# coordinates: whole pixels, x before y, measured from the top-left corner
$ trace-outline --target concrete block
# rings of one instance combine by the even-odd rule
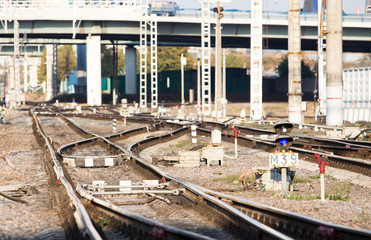
[[[211,135],[211,143],[214,145],[220,145],[221,143],[221,131],[217,129],[213,129],[215,130],[212,130]]]
[[[105,160],[105,166],[114,166],[114,159],[112,158],[107,158],[103,159]]]
[[[92,158],[85,158],[85,167],[94,167],[94,159]]]
[[[149,187],[157,187],[159,185],[159,181],[157,180],[143,180],[143,184]]]
[[[179,151],[178,154],[180,158],[191,159],[198,159],[199,161],[200,157],[200,152],[196,151]]]
[[[64,157],[63,160],[63,162],[69,166],[74,167],[76,167],[75,159],[73,158],[68,158]]]
[[[329,138],[336,139],[340,139],[344,138],[344,136],[341,131],[334,130],[332,131],[326,131],[326,137]]]
[[[200,166],[200,152],[196,151],[179,151],[178,156],[179,154],[179,164],[176,164],[176,166],[183,167],[193,167]]]
[[[255,169],[262,173],[261,175],[258,175],[256,180],[258,184],[259,184],[263,185],[266,190],[281,191],[282,191],[282,182],[280,170],[275,168],[265,167],[260,167]],[[289,172],[287,175],[287,189],[289,189]]]
[[[344,132],[343,135],[348,138],[353,138],[358,135],[361,131],[358,127],[344,127],[343,132]]]
[[[224,153],[224,147],[222,146],[217,146],[215,147],[206,147],[202,148],[202,152],[201,154],[202,158],[206,159],[207,165],[209,166],[212,162],[213,161],[218,161],[218,165],[223,165]]]

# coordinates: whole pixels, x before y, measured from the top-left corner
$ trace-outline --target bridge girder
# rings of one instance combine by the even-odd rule
[[[86,21],[81,23],[74,40],[73,37],[73,29],[70,21],[20,21],[20,37],[23,38],[23,34],[27,34],[27,44],[84,44],[88,35],[92,33],[101,35],[102,44],[111,44],[112,40],[118,41],[118,44],[127,45],[139,45],[139,22],[129,21],[122,22],[114,21],[107,22],[99,21]],[[201,24],[197,22],[193,23],[175,22],[171,23],[158,21],[158,46],[201,46]],[[355,27],[352,25],[347,25],[343,27],[343,52],[371,52],[369,45],[371,41],[371,31],[366,27]],[[228,24],[223,24],[222,39],[222,46],[228,48],[250,48],[250,23],[244,23]],[[283,25],[268,25],[268,29],[263,34],[263,39],[268,39],[267,49],[278,49],[287,50],[288,43],[287,38],[287,26]],[[301,25],[301,43],[303,51],[313,51],[317,50],[317,25]],[[7,32],[0,27],[0,44],[13,44],[13,23],[9,22]],[[215,33],[213,27],[211,29],[211,44],[215,43],[214,39]]]

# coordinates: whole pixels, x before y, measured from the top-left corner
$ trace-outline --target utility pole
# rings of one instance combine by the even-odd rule
[[[219,117],[222,115],[222,81],[221,60],[221,26],[220,21],[223,16],[224,16],[222,12],[224,10],[222,6],[220,6],[220,1],[217,1],[217,5],[213,10],[216,14],[216,26],[215,31],[216,29],[215,44],[216,51],[215,58],[215,62],[216,60],[215,67],[215,108],[216,116]]]
[[[251,25],[250,30],[251,34],[250,41],[251,61],[250,74],[250,118],[253,120],[258,120],[262,119],[263,115],[262,96],[262,73],[263,69],[262,60],[262,18],[263,20],[262,11],[262,0],[251,0]]]
[[[320,116],[325,116],[326,114],[326,77],[324,73],[324,65],[326,64],[324,58],[324,44],[323,33],[325,29],[324,28],[324,20],[325,8],[323,5],[323,1],[325,0],[319,0],[318,5],[318,73],[317,77],[318,81],[318,97],[319,107],[318,114]]]
[[[342,93],[343,89],[342,72],[342,0],[328,0],[326,4],[327,13],[326,20],[327,25],[326,48],[326,55],[328,64],[326,64],[326,77],[327,81],[326,90],[327,101],[326,106],[326,125],[335,126],[343,126],[343,105]]]
[[[302,124],[303,120],[301,108],[302,100],[301,73],[301,42],[300,19],[300,7],[299,0],[289,0],[289,13],[288,36],[288,54],[289,76],[289,93],[288,91],[289,108],[288,110],[289,120],[291,123]]]

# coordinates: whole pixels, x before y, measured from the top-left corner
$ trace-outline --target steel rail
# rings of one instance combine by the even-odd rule
[[[299,239],[308,239],[329,238],[333,237],[337,239],[347,239],[358,240],[371,239],[371,231],[367,231],[343,226],[322,221],[298,214],[261,204],[255,202],[221,193],[198,186],[190,184],[204,192],[218,198],[229,202],[230,205],[233,206],[257,220],[294,238]],[[321,236],[321,229],[329,230],[329,233],[334,235]]]
[[[74,215],[77,222],[81,223],[81,229],[83,236],[88,236],[92,239],[98,240],[102,239],[101,237],[93,225],[88,214],[76,194],[71,185],[65,177],[62,166],[60,164],[56,156],[52,146],[47,138],[44,133],[40,125],[39,120],[36,113],[34,113],[31,109],[31,113],[35,122],[38,134],[43,138],[51,156],[53,162],[54,170],[58,180],[60,180],[66,190],[68,195],[72,202],[76,210]]]
[[[325,143],[329,143],[336,146],[342,146],[344,147],[348,145],[349,146],[363,148],[371,149],[371,142],[362,141],[348,140],[330,139],[319,137],[310,136],[299,134],[291,134],[292,136],[303,139],[312,140],[321,143],[321,142]],[[265,134],[272,135],[276,134],[274,131],[255,128],[251,127],[247,127],[235,125],[241,131],[247,132],[250,134]]]
[[[306,239],[312,239],[312,237],[321,237],[321,229],[330,230],[334,229],[337,237],[341,239],[367,239],[371,237],[371,232],[346,227],[329,223],[311,218],[301,215],[285,211],[246,200],[209,190],[208,189],[167,176],[171,180],[180,182],[185,186],[190,186],[198,189],[219,199],[227,199],[232,202],[231,205],[241,210],[248,215],[261,222],[290,236],[295,238]],[[256,139],[252,139],[250,140],[266,143],[266,142]],[[131,147],[136,147],[139,143],[133,143]],[[274,146],[276,145],[272,142],[267,144],[270,146]],[[157,139],[149,139],[155,141]],[[314,151],[310,151],[311,155]]]
[[[127,155],[126,150],[122,148],[108,139],[127,137],[133,134],[136,134],[143,131],[149,131],[153,128],[157,128],[161,126],[162,122],[153,123],[151,127],[147,126],[141,127],[124,131],[103,137],[93,133],[91,133],[83,129],[75,123],[70,119],[60,114],[59,116],[63,117],[64,120],[72,124],[73,124],[74,128],[78,129],[81,131],[90,135],[96,136],[91,138],[81,140],[66,144],[58,148],[57,152],[60,156],[64,158],[83,159],[87,158],[87,157],[95,159],[106,158],[121,158],[122,154],[111,155],[89,156],[80,156],[63,154],[69,149],[73,149],[76,145],[83,145],[91,143],[99,139],[101,139],[107,144],[111,146],[117,150],[115,151],[120,151],[125,153]]]
[[[143,217],[109,202],[105,201],[93,196],[86,191],[79,183],[76,188],[76,190],[80,195],[80,196],[101,207],[103,207],[115,213],[125,217],[126,222],[136,226],[136,228],[142,231],[150,233],[153,229],[157,228],[165,230],[167,234],[168,239],[194,239],[209,240],[213,239],[196,233],[184,230],[170,226],[159,223],[147,218]]]
[[[311,150],[295,147],[294,148],[295,144],[290,148],[296,151],[303,155],[308,159],[312,159],[312,157],[316,152],[327,158],[329,162],[331,162],[333,167],[349,170],[357,173],[361,173],[368,176],[371,176],[371,163],[365,160],[329,154],[321,151]],[[366,146],[349,143],[346,143],[342,141],[330,139],[326,139],[317,137],[311,137],[303,135],[292,135],[297,136],[311,140],[318,141],[330,142],[338,146],[343,146],[345,151],[362,151],[363,148],[368,149],[368,147]],[[268,140],[263,140],[252,137],[239,136],[238,137],[242,141],[238,141],[242,144],[252,147],[259,147],[266,151],[270,151],[275,147],[273,142],[271,142]],[[245,131],[253,131],[256,133],[262,132],[265,134],[275,134],[275,132],[267,130],[263,130],[254,128],[237,126],[239,130]],[[230,125],[225,123],[207,122],[202,122],[201,126],[209,125],[216,126],[220,128],[225,129],[230,127]],[[223,133],[223,136],[226,137],[227,141],[233,141],[232,135]],[[197,130],[201,132],[211,132],[207,128],[203,128],[199,127]],[[178,126],[182,124],[166,122],[166,121],[162,124],[172,124]],[[153,122],[153,118],[146,117],[144,121],[152,120]],[[362,149],[352,149],[352,147],[358,147]],[[143,141],[144,145],[147,141]],[[314,158],[311,162],[315,162]],[[76,128],[77,126],[75,123],[74,125]],[[321,146],[322,149],[325,146]]]
[[[129,153],[134,160],[141,165],[158,172],[161,176],[169,180],[180,183],[185,189],[201,198],[206,204],[228,216],[229,218],[233,219],[235,223],[239,225],[243,228],[248,232],[253,231],[255,237],[260,236],[259,238],[266,239],[264,238],[275,239],[291,239],[287,236],[262,224],[248,216],[233,208],[216,198],[210,196],[192,186],[188,183],[184,181],[169,176],[164,172],[148,162],[143,160],[137,156],[133,153],[134,149],[138,149],[139,145],[141,149],[153,145],[148,142],[154,141],[158,141],[160,139],[171,138],[176,134],[181,133],[184,129],[189,130],[188,126],[181,129],[176,130],[169,134],[165,134],[161,136],[156,137],[142,140],[132,144],[128,149]]]
[[[371,142],[348,140],[330,139],[299,134],[289,134],[292,136],[301,139],[305,139],[309,141],[313,141],[321,143],[325,143],[330,144],[335,146],[350,147],[354,147],[370,149],[371,151]],[[269,130],[256,128],[252,127],[248,127],[236,125],[232,125],[242,132],[246,134],[253,135],[259,135],[263,134],[270,135],[276,135],[275,131]],[[208,121],[204,121],[201,126],[206,127],[207,125],[214,126],[215,126],[221,129],[225,129],[231,126],[231,125],[225,123],[221,123]],[[325,128],[332,129],[334,128],[326,126],[320,125],[312,125],[321,128]],[[337,129],[339,128],[335,128],[333,129]]]
[[[301,148],[293,147],[289,148],[294,151],[299,153],[300,158],[304,158],[305,156],[307,160],[312,159],[312,163],[318,161],[313,158],[314,154],[317,153],[327,158],[326,161],[331,162],[333,167],[347,170],[363,174],[367,176],[371,176],[371,163],[370,161],[354,158],[344,157],[330,154],[314,150],[309,150]],[[274,141],[264,140],[258,138],[243,136],[238,136],[238,141],[240,145],[252,148],[258,148],[268,152],[272,151],[276,147]],[[222,133],[223,140],[229,142],[234,142],[234,135],[230,134]],[[199,127],[197,130],[198,134],[210,135],[212,130],[208,129]]]
[[[120,214],[121,216],[125,216],[127,222],[128,219],[135,220],[135,227],[139,229],[139,225],[143,229],[143,225],[149,225],[150,227],[145,228],[149,234],[154,228],[162,228],[166,230],[168,235],[168,239],[212,239],[207,237],[200,235],[196,233],[190,232],[161,224],[139,216],[124,210],[121,208],[109,203],[103,201],[91,196],[90,194],[84,193],[84,191],[78,183],[76,190],[80,195],[80,196],[85,198],[95,203],[99,203],[100,206],[104,206],[107,210],[113,211]],[[94,138],[100,138],[104,139],[111,145],[117,148],[122,152],[127,153],[127,150],[112,142],[96,134],[93,135],[97,136]],[[68,184],[69,186],[68,190],[74,192],[71,186],[64,177],[63,170],[62,171],[58,176],[61,180],[63,184]],[[49,143],[49,150],[54,156],[55,161],[59,164],[54,154],[53,147]],[[92,239],[102,239],[97,237],[92,237]],[[65,118],[68,122],[71,119]],[[76,123],[75,127],[80,128]],[[81,207],[86,211],[80,202]],[[87,132],[83,128],[82,131]],[[89,220],[90,220],[87,214],[86,214]],[[127,132],[132,132],[131,130]],[[80,200],[77,198],[78,202]],[[47,139],[46,137],[43,138]]]
[[[189,183],[184,182],[171,177],[157,168],[151,164],[145,161],[134,155],[133,150],[136,149],[140,150],[148,146],[153,145],[153,141],[162,141],[166,138],[170,138],[176,134],[184,131],[184,129],[188,130],[188,127],[183,127],[176,130],[171,133],[142,140],[136,143],[134,143],[128,148],[129,154],[136,162],[143,166],[146,166],[147,169],[152,169],[153,171],[157,171],[159,176],[162,176],[169,180],[173,180],[174,182],[178,182],[187,187],[187,190],[192,191],[193,187],[201,188],[201,191],[214,196],[217,198],[229,199],[236,206],[241,209],[246,208],[243,212],[247,212],[251,216],[255,215],[260,217],[254,217],[259,220],[261,220],[267,224],[269,224],[273,227],[283,227],[283,231],[287,231],[292,233],[292,229],[302,224],[312,226],[308,231],[300,230],[297,234],[304,236],[311,231],[319,230],[316,224],[320,224],[322,226],[326,226],[331,228],[336,227],[340,227],[341,231],[337,230],[337,233],[340,232],[342,237],[344,235],[343,231],[347,232],[352,232],[354,229],[344,227],[323,222],[292,213],[288,213],[278,209],[270,208],[277,211],[269,212],[267,214],[267,206],[261,205],[265,209],[264,214],[258,213],[256,209],[260,204],[254,203],[246,200],[240,199],[233,199],[233,197],[202,188]],[[253,207],[255,212],[251,213],[247,211],[248,207],[244,207],[245,202],[250,202]],[[283,218],[285,219],[279,221],[278,220],[274,221],[268,219],[278,219],[281,217],[277,216],[277,212],[281,212],[285,213]],[[310,223],[296,223],[300,218],[307,219]],[[265,142],[258,139],[250,138],[251,142]],[[266,143],[269,147],[274,146],[274,143]],[[281,222],[287,225],[286,227],[279,224]],[[370,232],[365,231],[367,238],[369,233]],[[199,128],[200,132],[206,129]],[[215,202],[211,203],[214,207]],[[224,133],[222,137],[226,137]],[[296,221],[294,225],[292,221]],[[286,220],[291,217],[291,220]],[[363,238],[355,238],[358,239],[365,239]],[[117,133],[116,136],[121,134]],[[355,234],[358,232],[355,230]],[[312,225],[314,224],[314,228]],[[288,225],[286,223],[290,224]]]
[[[261,236],[276,239],[291,239],[286,236],[256,221],[219,200],[213,198],[195,189],[186,186],[186,189],[194,194],[196,193],[199,197],[201,196],[203,200],[208,205],[212,207],[227,216],[235,220],[236,224],[243,225],[247,225],[242,227],[247,231],[250,231],[252,235],[257,236]],[[135,161],[135,163],[139,165],[143,168],[150,171],[155,175],[159,177],[164,177],[168,179],[172,179],[167,174],[151,164],[135,156],[132,150],[136,148],[147,147],[152,144],[153,141],[170,140],[175,135],[181,135],[190,128],[182,125],[182,128],[176,129],[170,133],[155,137],[142,140],[131,145],[128,149],[130,155]]]

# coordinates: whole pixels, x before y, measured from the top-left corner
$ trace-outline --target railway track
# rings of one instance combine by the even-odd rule
[[[39,123],[37,113],[32,113],[39,133],[46,143],[51,154],[52,166],[55,171],[56,177],[66,188],[70,197],[74,199],[73,204],[77,211],[83,213],[85,208],[81,208],[80,200],[73,190],[75,186],[79,189],[79,193],[89,201],[83,202],[92,220],[92,224],[85,218],[85,214],[79,214],[79,222],[83,224],[83,234],[88,235],[92,238],[100,239],[95,235],[98,231],[101,237],[116,238],[114,233],[118,232],[127,236],[140,236],[147,237],[156,232],[160,232],[165,229],[167,236],[176,239],[242,239],[247,237],[277,239],[288,239],[291,238],[258,222],[225,203],[206,194],[188,185],[169,178],[166,174],[134,155],[133,150],[129,152],[117,144],[107,139],[115,136],[103,137],[78,127],[74,122],[60,115],[65,121],[82,135],[90,137],[88,141],[84,140],[75,141],[73,146],[77,148],[100,141],[99,145],[108,145],[116,151],[120,150],[126,159],[123,163],[113,164],[108,170],[100,166],[99,168],[78,168],[73,165],[66,167],[59,161],[63,159],[58,159],[50,142],[51,140],[55,143],[63,142],[57,136],[54,128],[54,139],[48,136],[51,130],[43,132],[43,125]],[[105,181],[116,181],[122,178],[142,185],[145,180],[154,180],[165,179],[168,183],[167,190],[172,191],[172,194],[168,193],[163,197],[150,195],[157,192],[144,184],[146,193],[141,200],[151,201],[148,208],[152,210],[146,218],[138,223],[141,217],[133,212],[140,211],[144,207],[132,206],[129,214],[125,214],[121,207],[111,203],[107,196],[112,195],[122,195],[118,201],[115,197],[115,201],[124,202],[133,201],[120,191],[113,193],[96,192],[86,195],[83,186],[89,185],[88,181],[100,176]],[[148,138],[142,140],[143,147],[151,143],[156,138],[166,142],[166,136],[171,137],[185,133],[188,129],[184,126],[167,134]],[[101,221],[109,219],[109,225],[113,228],[107,229],[101,225]],[[117,137],[122,138],[131,131],[121,132]],[[101,156],[112,155],[111,149]],[[64,148],[60,146],[61,157],[63,157]],[[139,150],[142,146],[136,143],[136,149]],[[177,196],[174,191],[181,193]],[[151,215],[155,216],[150,222]],[[98,185],[93,183],[91,185],[96,187]],[[137,131],[143,131],[140,127]],[[131,184],[129,188],[135,188]],[[92,208],[91,202],[95,202]],[[137,201],[136,205],[141,204]],[[79,154],[71,154],[75,156]]]
[[[295,139],[293,144],[290,149],[295,152],[298,152],[301,159],[313,162],[317,162],[313,157],[315,153],[319,153],[327,161],[331,163],[333,167],[351,171],[362,174],[367,176],[371,176],[371,147],[368,142],[348,141],[328,139],[294,134],[291,134]],[[275,132],[271,131],[248,127],[236,126],[240,132],[238,137],[240,145],[248,147],[261,149],[268,152],[275,148],[274,140]],[[228,124],[223,124],[211,122],[204,122],[197,130],[202,134],[210,134],[211,129],[217,127],[223,131],[223,141],[234,142],[234,137],[231,128]],[[263,138],[259,137],[264,134]]]
[[[338,225],[330,224],[300,215],[291,213],[251,202],[226,195],[190,184],[190,185],[202,190],[202,191],[219,199],[223,199],[239,210],[240,210],[256,220],[273,228],[295,239],[315,239],[322,235],[322,237],[332,237],[330,236],[325,236],[329,232],[343,239],[366,239],[371,237],[371,232],[365,231],[360,231],[350,228],[343,227]],[[133,152],[137,150],[139,145],[142,150],[154,144],[148,141],[157,141],[154,137],[147,141],[142,141],[133,144],[129,149]],[[161,136],[158,137],[159,139],[170,138],[176,134],[174,133]]]
[[[271,226],[288,235],[289,236],[297,238],[310,239],[317,236],[316,234],[320,234],[321,226],[326,226],[328,227],[323,229],[333,229],[338,234],[344,236],[355,235],[356,238],[363,239],[368,238],[370,233],[366,231],[359,231],[349,228],[343,228],[340,226],[330,225],[320,221],[310,220],[312,225],[308,228],[308,219],[302,216],[294,214],[295,222],[297,224],[293,224],[294,219],[288,219],[286,215],[281,212],[281,216],[278,218],[277,216],[271,217],[277,213],[268,213],[268,215],[262,215],[267,211],[266,208],[257,212],[256,208],[253,212],[246,206],[241,207],[242,203],[236,204],[231,204],[246,213],[253,218]],[[138,153],[147,147],[156,144],[157,141],[165,142],[167,138],[171,139],[175,136],[178,136],[188,131],[187,127],[182,127],[172,132],[165,134],[147,138],[134,143],[129,146],[131,158],[144,168],[151,169],[153,166],[145,162],[142,162],[138,156]],[[145,126],[144,128],[134,129],[126,132],[105,137],[113,140],[114,138],[123,139],[124,134],[132,135],[136,135],[136,132],[141,132],[145,131]],[[232,202],[233,198],[223,195],[219,195],[216,193],[202,188],[203,192],[204,192],[225,200]],[[166,180],[176,180],[162,173],[158,177],[166,177]],[[301,226],[301,231],[292,231],[297,228]],[[193,186],[186,183],[184,183],[185,186]],[[97,202],[103,201],[96,198]],[[200,131],[207,131],[205,130],[200,128]],[[233,202],[237,202],[235,198]]]

